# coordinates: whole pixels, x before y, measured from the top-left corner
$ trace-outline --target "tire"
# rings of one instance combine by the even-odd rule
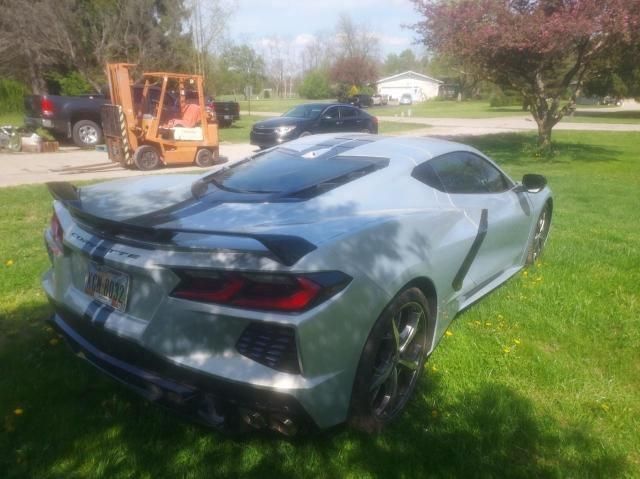
[[[215,164],[217,160],[218,156],[217,149],[215,152],[211,150],[205,148],[197,151],[196,156],[194,162],[197,166],[202,167],[209,167]]]
[[[153,147],[149,145],[142,145],[135,150],[134,157],[134,162],[136,166],[139,170],[145,171],[152,170],[158,167],[161,163],[160,156],[157,150]]]
[[[550,203],[546,203],[536,223],[534,235],[528,248],[526,263],[527,266],[533,265],[542,254],[548,235],[550,229],[552,214],[552,209]]]
[[[95,122],[88,120],[81,120],[73,124],[72,133],[72,137],[74,144],[82,148],[90,148],[103,143],[103,135],[102,128]]]
[[[402,413],[413,393],[422,371],[426,357],[428,324],[430,320],[428,302],[423,294],[418,288],[410,287],[398,294],[385,309],[374,325],[364,347],[359,363],[352,394],[349,422],[350,426],[369,433],[378,432]]]

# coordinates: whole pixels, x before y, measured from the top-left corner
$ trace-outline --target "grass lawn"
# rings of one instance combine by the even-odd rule
[[[527,114],[518,106],[496,107],[490,107],[488,101],[447,101],[433,100],[411,105],[391,105],[372,107],[367,110],[376,116],[409,116],[443,118],[486,118],[510,116],[521,116]]]
[[[44,186],[0,188],[0,343],[0,477],[4,478],[237,477],[469,477],[537,478],[542,477],[640,477],[640,325],[640,240],[638,191],[640,187],[640,133],[555,132],[560,154],[553,162],[535,161],[526,152],[534,136],[512,134],[468,139],[495,158],[516,178],[529,171],[546,174],[555,193],[554,224],[541,264],[518,275],[493,294],[458,317],[428,363],[414,400],[399,421],[379,436],[370,436],[339,428],[317,436],[288,439],[266,435],[230,438],[183,421],[144,401],[74,356],[42,320],[51,312],[39,287],[39,276],[49,267],[41,236],[51,212],[50,199]]]
[[[4,126],[8,125],[15,126],[19,126],[23,125],[24,121],[24,113],[10,113],[8,114],[0,114],[0,126]]]
[[[583,111],[577,110],[573,116],[565,116],[562,121],[567,122],[590,123],[608,123],[631,124],[636,124],[640,123],[640,110],[623,110],[609,111],[605,108],[599,111]]]

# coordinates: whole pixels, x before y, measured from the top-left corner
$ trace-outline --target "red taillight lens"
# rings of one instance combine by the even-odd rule
[[[200,271],[180,271],[181,283],[172,291],[172,296],[184,299],[221,304],[250,309],[289,312],[300,312],[335,294],[350,281],[349,277],[341,273],[317,273],[309,275],[295,275]]]
[[[40,102],[41,112],[43,116],[53,116],[54,114],[54,107],[53,103],[49,98],[43,97],[42,97]]]
[[[54,212],[51,218],[50,225],[51,235],[53,242],[52,248],[53,252],[57,255],[62,253],[63,249],[63,229],[58,218],[56,213]]]

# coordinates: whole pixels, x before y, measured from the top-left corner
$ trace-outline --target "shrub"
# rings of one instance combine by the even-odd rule
[[[59,90],[61,95],[75,96],[90,93],[94,90],[90,84],[76,71],[72,71],[65,74],[54,72],[48,75],[48,78],[59,85]]]
[[[328,76],[324,72],[317,70],[308,73],[304,78],[299,88],[299,95],[308,99],[323,99],[331,97],[331,89],[329,83]]]
[[[23,98],[27,93],[27,88],[21,83],[14,80],[4,78],[0,78],[0,114],[13,113],[22,113],[23,109]]]

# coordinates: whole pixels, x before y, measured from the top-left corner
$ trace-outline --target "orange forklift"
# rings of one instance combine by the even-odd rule
[[[220,160],[219,152],[218,126],[214,112],[206,110],[202,76],[161,72],[143,73],[141,83],[133,84],[130,72],[137,65],[124,63],[107,64],[111,104],[102,105],[101,115],[106,146],[110,160],[119,163],[124,167],[151,170],[162,165],[181,165],[194,164],[207,168]]]

